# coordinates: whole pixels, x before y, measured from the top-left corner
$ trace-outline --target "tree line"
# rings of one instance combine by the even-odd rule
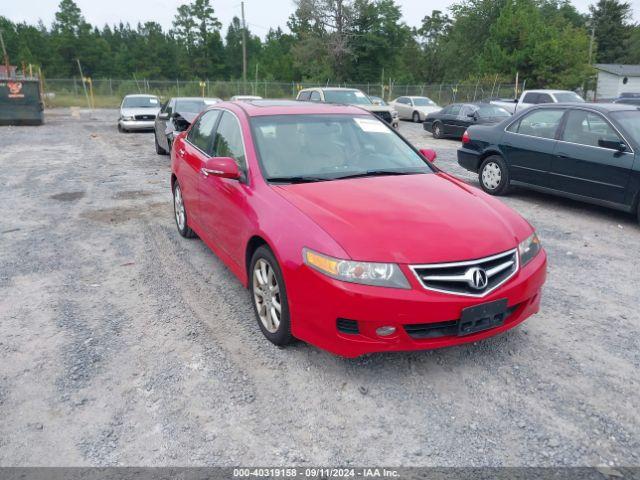
[[[412,28],[403,22],[401,8],[394,0],[294,0],[286,31],[271,28],[263,39],[245,28],[249,77],[267,81],[356,82],[436,83],[495,76],[512,81],[516,74],[531,87],[577,88],[593,73],[590,63],[640,63],[640,27],[632,22],[630,4],[619,0],[599,0],[583,15],[567,0],[460,0],[446,12],[435,10],[425,15],[419,28]],[[0,25],[11,60],[17,64],[36,64],[51,78],[68,78],[78,75],[76,59],[81,60],[85,75],[95,78],[203,79],[239,79],[242,75],[242,23],[236,16],[225,29],[215,14],[215,0],[194,0],[178,7],[171,28],[165,31],[157,22],[95,26],[88,23],[74,0],[61,0],[52,25],[15,23],[0,15]]]

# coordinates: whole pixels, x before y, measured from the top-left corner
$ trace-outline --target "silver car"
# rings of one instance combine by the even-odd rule
[[[403,96],[397,98],[389,103],[398,113],[401,119],[411,120],[417,123],[424,121],[428,114],[439,111],[442,107],[438,105],[429,98],[424,96]]]
[[[153,95],[141,94],[124,96],[120,109],[120,114],[118,122],[118,130],[122,132],[146,130],[153,131],[156,117],[160,110],[161,105],[158,97]]]

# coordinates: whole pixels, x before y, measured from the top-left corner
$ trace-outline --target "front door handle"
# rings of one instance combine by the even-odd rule
[[[221,175],[225,172],[223,172],[219,170],[211,169],[207,169],[203,167],[203,168],[200,169],[200,172],[206,177],[208,177],[210,175]]]

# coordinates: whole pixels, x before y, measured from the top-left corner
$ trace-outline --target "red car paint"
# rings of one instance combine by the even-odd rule
[[[296,114],[317,115],[362,115],[363,111],[355,107],[304,103],[293,106],[260,106],[246,103],[218,103],[213,109],[227,110],[237,117],[242,131],[248,170],[245,182],[200,173],[210,159],[179,134],[172,149],[172,183],[177,179],[180,183],[190,226],[236,275],[244,285],[248,285],[248,247],[257,237],[268,244],[280,264],[288,296],[292,333],[295,337],[342,356],[352,357],[371,352],[431,349],[476,341],[508,330],[538,311],[541,290],[546,274],[546,256],[544,249],[503,285],[485,297],[477,298],[425,290],[408,265],[451,262],[482,258],[513,249],[533,233],[533,228],[517,214],[498,200],[444,173],[370,177],[302,184],[269,184],[262,175],[249,122],[251,116]],[[410,283],[411,289],[399,289],[342,282],[324,275],[304,264],[302,252],[305,247],[335,258],[398,263]],[[507,299],[509,307],[516,307],[503,326],[468,335],[421,339],[412,338],[403,330],[402,325],[448,321],[460,318],[462,309],[498,299]],[[336,318],[356,319],[361,330],[359,335],[344,335],[336,329]],[[397,326],[395,334],[383,338],[375,334],[376,327]]]

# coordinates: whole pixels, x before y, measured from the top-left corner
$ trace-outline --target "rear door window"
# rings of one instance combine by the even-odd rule
[[[564,109],[537,109],[525,115],[519,120],[510,125],[507,130],[511,132],[542,138],[555,139],[558,128],[565,111]]]
[[[301,91],[298,96],[298,100],[304,101],[308,101],[310,98],[311,92],[307,91]]]
[[[213,142],[213,131],[218,118],[220,114],[220,110],[211,110],[204,113],[196,122],[190,130],[187,137],[188,141],[207,155],[212,156],[213,154],[212,146]]]

